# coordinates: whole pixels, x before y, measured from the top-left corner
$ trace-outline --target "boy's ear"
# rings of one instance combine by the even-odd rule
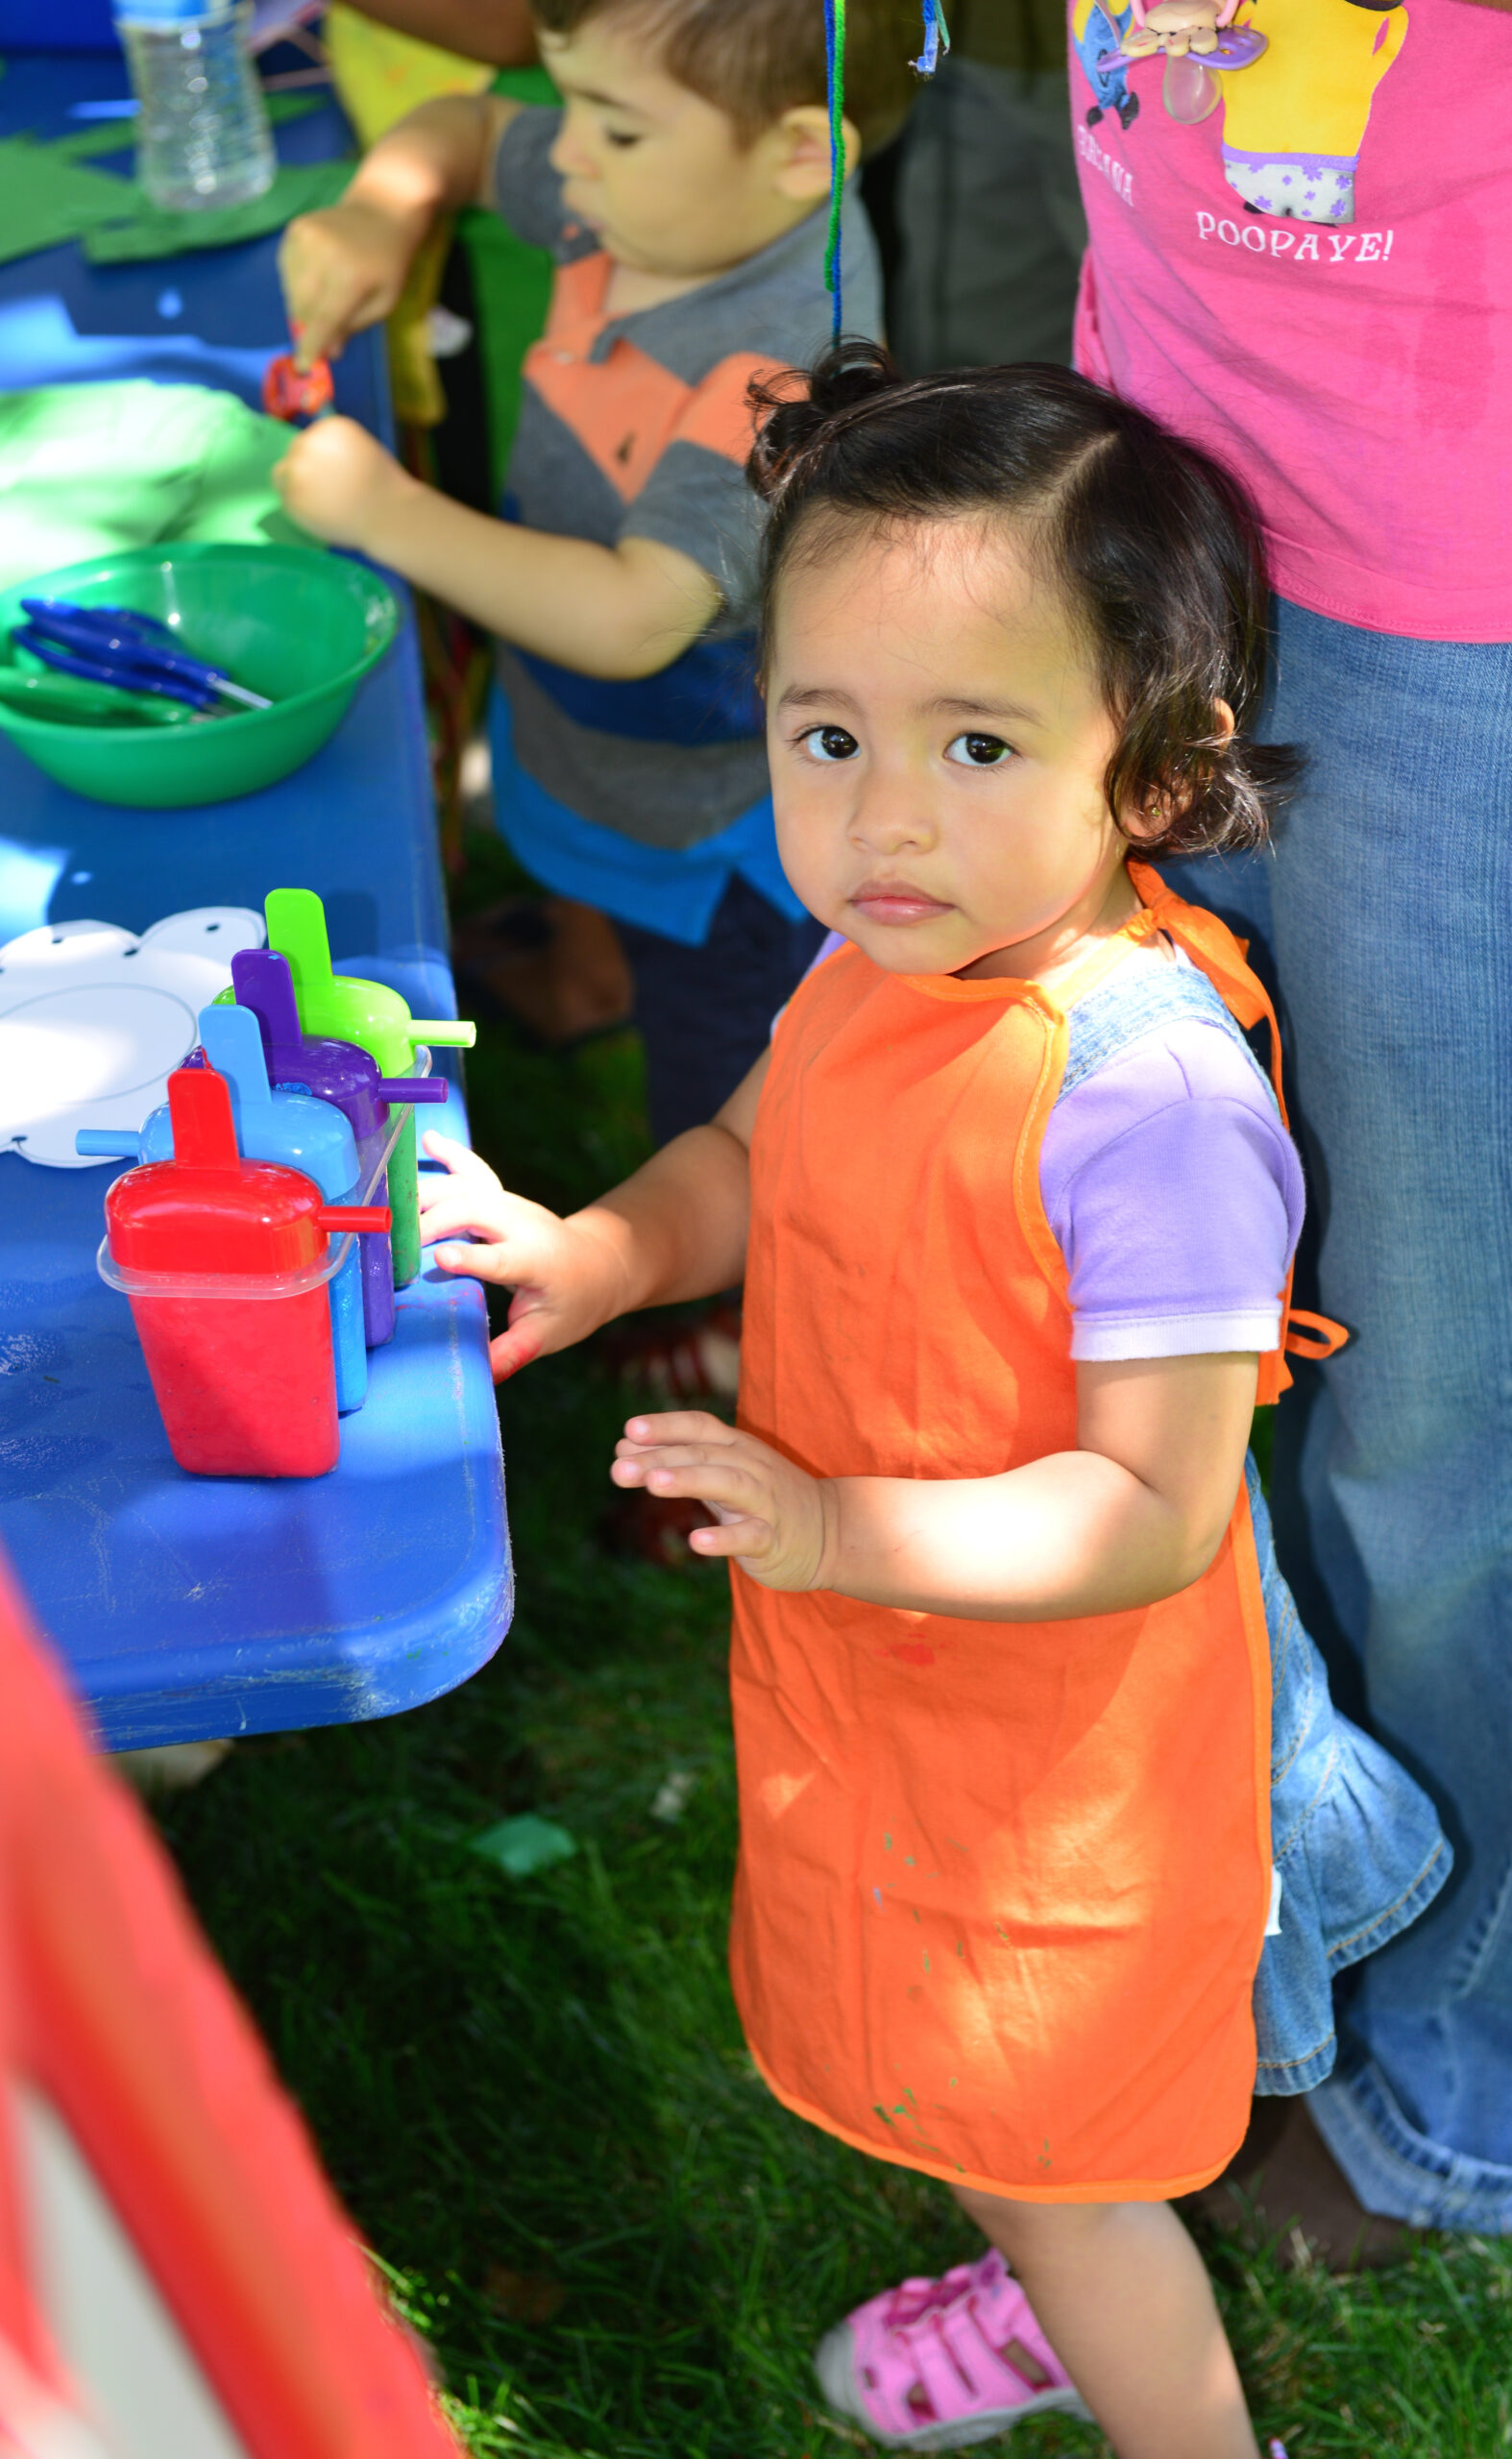
[[[768,135],[773,151],[772,183],[778,194],[793,201],[815,202],[828,194],[831,177],[829,119],[823,105],[795,106],[785,112]],[[853,172],[861,161],[861,141],[858,130],[847,118],[842,124],[846,171]]]

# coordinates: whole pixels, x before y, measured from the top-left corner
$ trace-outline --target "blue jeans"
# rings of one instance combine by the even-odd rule
[[[1294,1118],[1301,1126],[1316,1235],[1317,1303],[1353,1331],[1350,1347],[1283,1402],[1277,1432],[1278,1541],[1309,1626],[1351,1652],[1370,1725],[1434,1797],[1455,1849],[1455,1874],[1424,1917],[1360,1968],[1344,2009],[1340,2068],[1308,2101],[1321,2131],[1367,2209],[1420,2225],[1512,2233],[1512,645],[1438,645],[1370,633],[1281,604],[1278,665],[1264,732],[1305,750],[1309,767],[1269,856],[1171,864],[1172,882],[1268,946],[1280,986]]]

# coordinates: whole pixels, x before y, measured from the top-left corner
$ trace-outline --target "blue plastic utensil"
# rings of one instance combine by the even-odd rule
[[[185,652],[171,627],[155,617],[130,610],[41,598],[22,598],[22,610],[31,620],[12,633],[12,642],[51,668],[91,681],[174,699],[205,713],[220,712],[220,703],[229,700],[240,708],[268,709],[271,702]]]

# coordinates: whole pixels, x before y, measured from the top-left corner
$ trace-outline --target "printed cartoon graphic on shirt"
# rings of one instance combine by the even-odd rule
[[[1126,132],[1139,111],[1139,99],[1129,86],[1129,64],[1119,53],[1119,44],[1134,20],[1130,4],[1110,13],[1096,0],[1078,0],[1071,20],[1071,40],[1093,90],[1094,102],[1085,114],[1086,126],[1095,127],[1109,110],[1115,111]]]
[[[1258,0],[1249,18],[1269,35],[1268,50],[1250,69],[1217,77],[1224,97],[1223,158],[1226,180],[1245,203],[1264,213],[1336,225],[1354,221],[1354,178],[1376,91],[1402,50],[1409,19],[1401,0],[1377,9],[1366,0]]]
[[[1355,178],[1376,90],[1394,63],[1407,36],[1408,13],[1402,0],[1254,0],[1235,14],[1232,30],[1265,37],[1265,50],[1243,67],[1225,68],[1221,50],[1206,70],[1213,110],[1222,110],[1221,159],[1226,182],[1253,212],[1335,226],[1353,223]],[[1189,20],[1191,63],[1214,50],[1213,27],[1223,13],[1208,0],[1187,0],[1148,12],[1131,3],[1111,17],[1098,0],[1076,0],[1071,21],[1071,41],[1093,88],[1094,104],[1084,116],[1090,127],[1114,108],[1126,132],[1138,111],[1139,96],[1128,84],[1133,59],[1115,63],[1110,57],[1136,25],[1148,47],[1150,35],[1160,31],[1160,48],[1186,53],[1186,25],[1174,41],[1162,21]]]

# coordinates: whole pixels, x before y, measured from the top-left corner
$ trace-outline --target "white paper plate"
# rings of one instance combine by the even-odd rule
[[[170,915],[137,937],[112,925],[84,920],[39,927],[0,945],[0,1148],[34,1162],[71,1169],[102,1165],[77,1156],[74,1135],[82,1128],[135,1131],[165,1097],[166,1078],[196,1043],[198,1010],[231,984],[233,954],[265,943],[263,918],[249,909],[210,907]]]

